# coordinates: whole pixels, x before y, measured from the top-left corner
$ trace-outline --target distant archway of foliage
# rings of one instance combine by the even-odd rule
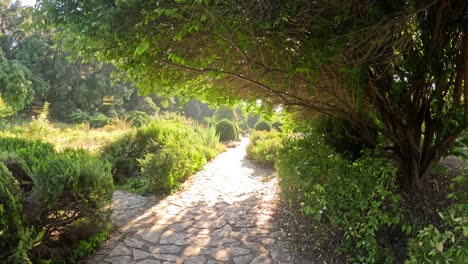
[[[125,70],[143,92],[156,92],[164,94],[190,94],[221,103],[239,99],[255,102],[259,97],[265,105],[330,115],[348,121],[362,143],[377,146],[382,153],[399,163],[399,183],[407,189],[417,190],[440,158],[448,152],[458,136],[468,125],[468,26],[467,22],[468,2],[464,0],[388,1],[303,0],[291,1],[268,0],[256,1],[224,1],[204,0],[150,1],[42,0],[37,2],[46,26],[57,27],[68,46],[80,56],[97,57],[105,61],[114,63]],[[377,129],[379,137],[371,135]]]

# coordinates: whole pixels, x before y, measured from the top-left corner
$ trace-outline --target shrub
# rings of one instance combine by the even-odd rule
[[[219,121],[216,126],[216,131],[219,136],[221,141],[223,142],[234,141],[238,139],[235,126],[232,122],[226,119],[222,119],[224,120]]]
[[[267,122],[263,120],[262,120],[258,122],[257,122],[254,128],[254,130],[263,131],[271,131],[271,125]]]
[[[272,125],[272,129],[273,128],[280,132],[282,132],[281,126],[282,128],[282,123],[278,121],[274,121],[276,122],[272,123],[271,127]]]
[[[281,134],[275,131],[269,131],[271,132],[263,131],[254,131],[251,135],[249,144],[247,147],[247,157],[257,162],[267,165],[273,166],[278,157],[279,152],[282,146],[282,139]]]
[[[4,260],[11,263],[30,263],[30,251],[38,238],[40,238],[40,234],[36,234],[33,228],[25,227],[23,216],[21,202],[21,192],[19,186],[5,165],[0,162],[0,259]]]
[[[277,164],[283,196],[288,200],[300,206],[302,212],[311,217],[321,226],[331,231],[326,237],[335,237],[340,234],[340,249],[348,257],[350,262],[371,263],[392,262],[392,255],[386,244],[386,232],[397,225],[402,220],[402,213],[400,208],[401,196],[396,193],[398,187],[396,183],[396,169],[385,160],[367,156],[353,163],[343,158],[324,143],[320,136],[313,134],[306,134],[302,137],[285,139],[284,148],[280,153]]]
[[[148,114],[144,112],[140,111],[133,111],[128,114],[130,120],[135,127],[140,127],[149,123],[150,123],[151,120]]]
[[[314,121],[314,127],[317,133],[324,135],[324,142],[328,145],[332,147],[335,151],[348,157],[352,159],[356,159],[360,157],[362,150],[366,148],[373,148],[374,146],[365,145],[360,141],[358,139],[358,132],[352,127],[351,123],[345,120],[331,117],[327,116],[318,116]],[[377,135],[377,132],[374,133]]]
[[[77,111],[69,115],[71,122],[80,124],[81,123],[89,123],[92,128],[98,128],[103,127],[111,123],[112,123],[112,118],[108,117],[101,113],[99,113],[92,115],[86,112],[82,111]]]
[[[138,192],[143,194],[152,193],[168,193],[179,186],[189,175],[198,170],[205,164],[207,159],[213,158],[219,151],[219,141],[213,130],[209,130],[199,127],[195,127],[188,120],[179,117],[168,119],[160,119],[145,126],[128,133],[104,148],[103,157],[111,162],[114,173],[114,179],[118,181],[125,178],[134,177],[139,180],[122,182],[132,184],[128,189],[132,189],[136,186],[142,186]]]
[[[444,226],[446,230],[440,230],[432,225],[430,225],[420,230],[416,237],[411,239],[409,243],[408,258],[407,263],[468,263],[468,200],[465,193],[460,192],[454,192],[448,196],[453,199],[455,203],[444,212],[439,213]],[[459,175],[455,180],[458,184],[463,186],[462,190],[468,190],[468,178]]]
[[[13,248],[7,254],[26,251],[29,259],[34,262],[39,262],[39,259],[59,259],[66,258],[73,250],[81,240],[86,239],[100,232],[107,227],[110,220],[109,210],[105,208],[109,205],[113,190],[112,178],[109,164],[92,156],[83,150],[65,150],[61,153],[55,152],[51,145],[37,141],[9,138],[1,138],[0,144],[7,152],[3,152],[0,156],[0,160],[8,169],[21,190],[20,195],[15,196],[21,205],[18,217],[25,220],[16,228],[22,232],[16,239],[11,241]],[[34,229],[40,233],[33,233]],[[32,247],[25,247],[26,243]]]

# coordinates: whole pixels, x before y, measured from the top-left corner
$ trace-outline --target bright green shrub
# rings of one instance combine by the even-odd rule
[[[226,119],[223,119],[216,124],[216,131],[219,136],[221,141],[223,142],[234,141],[238,139],[238,138],[235,126],[232,122]]]
[[[271,131],[271,125],[266,121],[262,120],[258,122],[257,122],[254,128],[254,130],[263,131]]]
[[[0,138],[0,145],[4,151],[0,156],[0,161],[6,166],[21,189],[21,194],[17,196],[21,206],[21,211],[18,215],[24,219],[18,229],[22,232],[16,239],[10,242],[15,246],[8,252],[27,252],[28,258],[33,262],[39,262],[39,259],[54,259],[54,261],[65,258],[70,254],[80,241],[88,238],[106,229],[110,220],[110,211],[106,209],[110,202],[113,190],[112,177],[110,171],[110,164],[93,156],[82,150],[65,150],[61,153],[55,152],[51,145],[35,141],[27,141],[22,139],[6,138]],[[37,234],[32,231],[37,230]]]
[[[79,124],[87,122],[89,123],[90,119],[91,119],[91,115],[89,113],[82,111],[78,110],[69,115],[70,120],[71,122]]]
[[[273,166],[278,157],[279,152],[282,146],[282,138],[281,134],[275,131],[269,131],[271,132],[263,131],[254,131],[250,137],[249,145],[247,147],[247,157],[257,162],[267,165]]]
[[[389,240],[384,236],[388,230],[398,226],[403,217],[400,206],[402,198],[395,192],[399,189],[396,183],[396,169],[385,160],[366,156],[353,163],[343,158],[324,143],[322,138],[314,134],[305,134],[304,136],[286,139],[277,163],[283,197],[300,206],[302,211],[316,220],[323,230],[333,230],[325,237],[340,235],[340,249],[350,262],[369,263],[381,263],[394,261],[390,250],[384,242]]]
[[[116,180],[133,177],[138,180],[128,181],[124,180],[124,185],[127,181],[131,186],[126,189],[135,190],[135,186],[142,186],[138,192],[145,194],[150,193],[168,193],[179,186],[189,175],[202,168],[207,159],[213,158],[219,151],[219,141],[213,129],[210,130],[195,126],[187,120],[179,118],[160,119],[124,135],[124,136],[104,148],[103,157],[111,162]]]
[[[140,111],[133,111],[128,114],[130,120],[135,127],[140,127],[149,123],[150,123],[151,120],[148,114],[144,112]]]
[[[449,195],[456,203],[444,212],[439,213],[443,223],[445,230],[440,230],[431,224],[419,231],[416,237],[411,239],[409,243],[408,258],[407,263],[468,263],[468,197],[462,192],[456,192]],[[463,186],[462,190],[468,190],[468,177],[460,176],[454,180],[459,184]]]
[[[69,117],[71,122],[79,124],[84,123],[89,123],[92,128],[98,128],[103,127],[111,123],[112,123],[112,118],[108,117],[105,115],[101,113],[99,113],[92,115],[84,111],[77,111],[72,113]]]
[[[221,148],[219,136],[216,132],[216,130],[215,126],[210,126],[207,128],[203,128],[197,127],[196,130],[199,135],[200,135],[202,143],[204,153],[207,160],[212,160],[220,151],[220,146]]]

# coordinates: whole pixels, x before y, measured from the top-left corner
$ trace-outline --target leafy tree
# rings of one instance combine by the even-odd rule
[[[260,98],[263,104],[273,106],[280,104],[287,108],[299,108],[306,112],[317,112],[347,120],[358,133],[359,141],[369,145],[379,144],[381,152],[397,161],[399,165],[399,181],[404,188],[418,190],[434,165],[451,147],[459,134],[468,126],[468,27],[467,23],[468,3],[463,0],[383,1],[307,0],[285,1],[270,0],[258,1],[221,1],[205,0],[149,1],[43,0],[38,3],[46,22],[59,28],[67,46],[81,56],[96,57],[109,62],[114,62],[134,80],[142,91],[153,91],[162,94],[186,94],[199,95],[216,102],[228,102],[240,98],[254,102]],[[370,131],[379,130],[380,138],[375,139]]]
[[[30,74],[29,70],[22,64],[15,60],[7,60],[4,56],[3,52],[0,51],[0,92],[2,97],[9,106],[11,106],[13,111],[17,111],[21,110],[32,101],[33,96],[34,92],[31,88],[31,81],[27,78]]]

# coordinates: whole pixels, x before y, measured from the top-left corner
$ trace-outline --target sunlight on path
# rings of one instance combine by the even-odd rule
[[[233,263],[237,264],[250,263],[266,264],[271,263],[307,263],[294,259],[292,254],[288,253],[281,241],[283,234],[276,226],[273,221],[278,190],[276,178],[272,177],[273,171],[256,166],[245,158],[246,138],[239,147],[227,151],[205,166],[204,170],[194,175],[184,190],[159,201],[155,198],[147,198],[118,191],[114,194],[114,222],[119,228],[120,233],[111,239],[89,262],[94,263],[135,263],[148,264],[171,263]]]

